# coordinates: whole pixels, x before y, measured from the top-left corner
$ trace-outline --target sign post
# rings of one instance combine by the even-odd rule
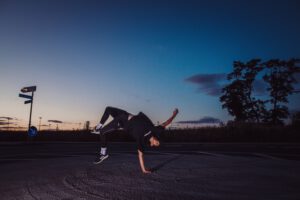
[[[19,93],[19,97],[29,99],[25,101],[24,104],[28,104],[29,103],[31,104],[30,109],[30,114],[29,118],[28,131],[30,130],[31,126],[31,119],[32,113],[33,101],[34,93],[36,90],[36,86],[32,86],[28,87],[25,87],[21,89],[21,92],[26,93],[31,92],[31,95],[27,95],[25,94]]]

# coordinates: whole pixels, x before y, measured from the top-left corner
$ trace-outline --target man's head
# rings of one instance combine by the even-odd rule
[[[156,137],[152,136],[151,136],[149,140],[151,148],[152,147],[156,147],[160,146],[160,142]]]
[[[164,127],[162,126],[154,126],[151,131],[151,135],[149,140],[151,148],[152,147],[156,147],[160,146],[160,138],[164,130]]]

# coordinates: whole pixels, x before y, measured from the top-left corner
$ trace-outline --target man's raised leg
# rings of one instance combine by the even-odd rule
[[[100,122],[96,125],[95,129],[90,133],[96,134],[100,134],[100,131],[105,123],[109,117],[110,116],[112,116],[114,119],[118,117],[119,116],[123,115],[124,117],[124,115],[128,116],[129,114],[129,113],[125,111],[118,108],[116,108],[108,106],[105,110],[102,116]]]

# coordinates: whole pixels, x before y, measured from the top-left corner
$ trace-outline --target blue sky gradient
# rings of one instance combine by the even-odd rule
[[[27,121],[29,106],[24,106],[23,100],[18,97],[19,90],[24,86],[37,85],[37,89],[33,112],[33,120],[36,124],[40,115],[44,120],[53,119],[71,122],[81,122],[89,120],[94,124],[98,121],[106,105],[121,107],[133,113],[144,111],[154,122],[166,120],[176,106],[180,111],[177,121],[196,120],[206,115],[226,121],[231,117],[222,109],[218,97],[210,95],[198,89],[198,86],[185,80],[190,77],[201,74],[222,74],[231,72],[233,60],[246,61],[253,58],[269,59],[274,58],[286,59],[300,56],[300,18],[300,1],[273,1],[269,0],[257,1],[224,0],[202,1],[83,1],[75,0],[11,1],[1,0],[0,8],[0,115],[14,117]],[[300,109],[296,102],[300,99],[298,94],[291,98],[290,108],[294,110]]]

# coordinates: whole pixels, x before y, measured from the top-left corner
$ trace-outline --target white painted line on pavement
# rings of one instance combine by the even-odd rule
[[[281,158],[272,156],[260,153],[253,153],[251,154],[259,157],[261,157],[275,160],[284,160]]]

